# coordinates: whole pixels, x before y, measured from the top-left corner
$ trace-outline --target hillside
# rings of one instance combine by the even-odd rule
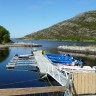
[[[55,40],[70,40],[75,41],[73,40],[78,41],[96,41],[96,10],[92,11],[90,11],[82,13],[81,13],[78,15],[72,18],[67,20],[54,25],[50,27],[39,31],[25,36],[24,38],[27,39],[40,39]]]

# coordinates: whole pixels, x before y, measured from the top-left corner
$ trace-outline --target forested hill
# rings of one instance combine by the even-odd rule
[[[10,39],[10,35],[9,31],[2,26],[0,26],[0,44],[3,43],[7,43],[11,41]]]
[[[82,13],[81,13],[78,15],[72,18],[67,20],[54,25],[50,27],[39,31],[25,36],[24,38],[27,39],[40,39],[55,40],[68,40],[83,41],[88,41],[88,40],[92,41],[96,41],[96,10],[92,11],[90,11]]]

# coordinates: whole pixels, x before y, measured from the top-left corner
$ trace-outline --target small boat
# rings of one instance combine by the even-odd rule
[[[78,59],[74,59],[73,57],[68,54],[67,55],[61,54],[46,54],[49,59],[54,63],[58,63],[66,65],[78,65],[83,66],[84,64],[84,62],[83,61]]]

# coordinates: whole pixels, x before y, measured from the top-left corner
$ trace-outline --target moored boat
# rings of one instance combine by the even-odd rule
[[[73,58],[73,56],[71,56],[68,54],[64,55],[66,54],[46,54],[49,59],[54,63],[59,63],[65,65],[71,65],[69,66],[73,65],[71,66],[76,65],[83,66],[84,64],[85,63],[81,60]]]

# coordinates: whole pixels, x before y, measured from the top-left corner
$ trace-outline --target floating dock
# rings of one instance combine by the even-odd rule
[[[32,54],[28,54],[26,55],[15,55],[12,59],[8,64],[7,66],[6,64],[6,68],[9,69],[13,69],[19,67],[29,66],[32,67],[30,66],[35,67],[37,66],[37,64],[36,60],[35,60],[33,55]]]

